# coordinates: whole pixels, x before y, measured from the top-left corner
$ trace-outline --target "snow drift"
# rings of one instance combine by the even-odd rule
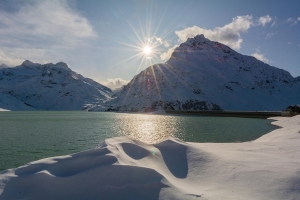
[[[139,141],[127,138],[112,138],[107,140],[94,149],[66,156],[48,158],[33,162],[18,168],[6,170],[0,174],[0,200],[27,199],[166,199],[212,199],[216,200],[237,199],[267,199],[271,200],[294,199],[299,199],[300,193],[300,144],[300,115],[290,118],[272,118],[278,121],[272,123],[283,128],[271,132],[252,142],[240,143],[186,143],[177,139],[169,139],[156,144],[146,144]]]

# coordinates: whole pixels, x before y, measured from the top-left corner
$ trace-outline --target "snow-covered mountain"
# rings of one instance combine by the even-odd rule
[[[280,110],[292,105],[300,103],[300,77],[293,78],[287,71],[274,67],[262,62],[251,56],[242,55],[223,44],[206,39],[202,34],[191,38],[176,48],[170,59],[165,63],[153,65],[136,75],[129,83],[113,93],[110,89],[92,80],[84,77],[71,70],[65,63],[49,64],[42,65],[25,60],[22,65],[12,68],[2,65],[0,67],[0,108],[10,110],[113,110],[126,111],[185,110]]]
[[[112,91],[108,88],[71,70],[65,63],[61,62],[54,64],[51,63],[42,65],[41,64],[33,63],[27,60],[25,61],[19,66],[11,68],[4,68],[0,69],[0,108],[10,110],[78,110],[89,109],[96,105],[100,108],[105,102],[111,98]]]
[[[216,110],[220,109],[229,110],[280,110],[285,108],[289,105],[300,103],[300,77],[294,78],[287,71],[273,67],[251,56],[245,56],[220,43],[208,40],[203,35],[199,35],[189,39],[176,48],[171,57],[166,63],[158,64],[149,67],[134,77],[130,82],[114,95],[114,99],[110,103],[108,110],[138,111],[168,109],[183,110]]]

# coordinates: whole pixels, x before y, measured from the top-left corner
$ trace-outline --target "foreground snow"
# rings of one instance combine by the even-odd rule
[[[100,144],[98,148],[66,156],[49,158],[30,163],[22,167],[5,171],[0,174],[0,199],[131,199],[211,199],[215,200],[254,199],[299,199],[300,193],[300,115],[292,118],[272,118],[278,121],[272,123],[283,128],[271,132],[252,142],[240,143],[186,143],[176,139],[170,139],[154,145],[147,144],[127,138],[111,138]]]

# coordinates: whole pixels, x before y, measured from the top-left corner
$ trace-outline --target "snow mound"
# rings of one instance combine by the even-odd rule
[[[4,171],[0,175],[0,200],[13,199],[186,199],[244,199],[297,199],[300,195],[300,167],[299,163],[300,157],[300,115],[292,118],[273,118],[277,120],[274,124],[282,127],[252,142],[240,143],[215,144],[211,143],[186,143],[177,139],[169,139],[156,144],[148,144],[125,137],[111,138],[100,144],[97,148],[67,156],[48,158],[33,162],[18,168]]]

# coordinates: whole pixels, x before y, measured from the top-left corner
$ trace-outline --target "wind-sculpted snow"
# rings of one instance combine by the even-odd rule
[[[173,169],[176,176],[181,167],[175,166],[182,161],[186,161],[186,156],[185,151],[181,152],[181,142],[169,141],[173,143],[171,151],[179,147],[179,153],[184,154],[182,158],[172,158],[163,166],[164,156],[161,155],[160,150],[164,145],[157,148],[143,143],[125,138],[119,138],[117,139],[110,139],[102,143],[101,147],[68,156],[50,158],[34,162],[14,170],[14,176],[8,178],[6,175],[12,172],[10,171],[5,172],[1,175],[0,182],[7,178],[7,184],[2,192],[0,189],[0,199],[21,199],[25,198],[34,199],[158,199],[160,190],[167,187],[167,180],[163,180],[164,176],[154,168],[162,168],[164,172],[168,167]],[[153,162],[156,160],[158,164],[153,163],[153,169],[138,162]],[[186,165],[183,169],[186,177],[187,171]],[[168,173],[172,176],[172,171]],[[164,152],[169,150],[165,148]],[[7,189],[12,188],[13,190]]]
[[[166,63],[158,64],[149,67],[137,75],[125,86],[120,91],[116,92],[114,100],[110,102],[108,110],[138,111],[157,110],[217,110],[221,109],[228,110],[281,110],[290,105],[298,104],[300,100],[300,84],[299,77],[294,78],[286,71],[271,66],[258,60],[254,57],[242,55],[220,43],[207,40],[203,35],[199,35],[194,38],[191,38],[176,48],[171,57]]]
[[[300,115],[290,118],[275,117],[273,124],[283,127],[269,133],[254,141],[242,143],[186,143],[177,139],[169,139],[156,144],[148,144],[124,137],[110,138],[101,143],[97,148],[66,156],[48,158],[26,164],[18,168],[4,171],[0,174],[0,200],[31,199],[31,200],[48,199],[102,199],[109,200],[122,199],[141,200],[176,199],[180,200],[203,199],[226,200],[238,199],[249,200],[255,199],[268,200],[299,199],[300,194],[299,179],[300,167],[299,163],[300,157]]]
[[[71,70],[65,63],[61,62],[54,64],[51,63],[42,65],[37,63],[33,63],[27,60],[17,67],[0,69],[0,108],[10,110],[83,110],[83,109],[87,110],[95,105],[103,105],[105,101],[109,100],[112,92],[110,89],[90,79],[84,77]]]

